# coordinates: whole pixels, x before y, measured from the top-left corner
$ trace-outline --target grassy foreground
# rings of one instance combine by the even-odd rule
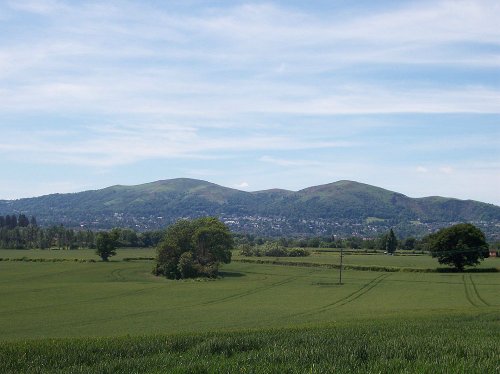
[[[151,275],[152,261],[124,259],[148,257],[154,253],[141,250],[125,250],[109,263],[85,261],[95,257],[92,251],[3,251],[0,258],[43,259],[47,262],[17,261],[0,261],[0,373],[326,373],[332,372],[385,373],[500,373],[500,273],[442,273],[347,271],[343,273],[343,285],[338,284],[338,269],[235,262],[223,267],[223,277],[214,281],[171,281]],[[362,263],[386,266],[392,260],[391,266],[422,267],[427,257],[350,256]],[[336,254],[321,254],[324,263],[336,261]]]
[[[407,320],[403,319],[370,321],[306,328],[216,333],[106,338],[88,338],[41,340],[0,344],[0,373],[55,373],[60,372],[83,373],[300,373],[445,373],[500,373],[500,338],[500,313],[488,313],[426,319]]]

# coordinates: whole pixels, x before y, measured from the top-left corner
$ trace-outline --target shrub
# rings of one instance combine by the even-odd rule
[[[244,256],[251,257],[255,256],[256,257],[264,256],[269,257],[304,257],[310,255],[310,251],[303,248],[286,248],[278,243],[276,242],[266,242],[261,246],[257,247],[253,247],[247,244],[240,245],[240,254]]]
[[[288,256],[291,257],[305,257],[310,255],[310,253],[308,250],[301,248],[293,248],[288,250]]]

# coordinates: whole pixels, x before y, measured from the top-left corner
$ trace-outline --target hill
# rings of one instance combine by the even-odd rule
[[[98,190],[67,194],[56,194],[16,200],[0,201],[0,215],[19,213],[36,216],[42,225],[61,224],[70,227],[107,228],[118,226],[131,227],[142,230],[161,228],[177,219],[212,215],[221,217],[236,231],[272,236],[287,235],[327,235],[331,234],[373,236],[389,227],[396,227],[402,232],[418,235],[454,222],[473,222],[481,224],[490,236],[499,236],[500,207],[476,201],[439,197],[411,198],[402,194],[366,184],[350,181],[343,181],[292,191],[276,189],[252,192],[246,192],[195,179],[178,178],[133,186],[118,185]]]

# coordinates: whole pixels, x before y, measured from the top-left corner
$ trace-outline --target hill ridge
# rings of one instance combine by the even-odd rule
[[[230,223],[233,230],[273,236],[288,235],[329,235],[333,232],[340,232],[344,235],[374,235],[386,228],[393,227],[419,234],[433,229],[437,223],[468,222],[486,222],[489,235],[500,235],[500,206],[476,201],[436,196],[417,198],[412,198],[400,193],[356,181],[343,180],[293,191],[282,189],[272,189],[248,192],[202,180],[189,178],[174,178],[134,185],[115,185],[100,189],[64,194],[53,194],[21,199],[0,201],[0,215],[19,213],[35,215],[43,225],[63,224],[69,227],[99,228],[132,227],[141,230],[158,229],[179,219],[209,215],[220,217]],[[429,224],[422,228],[422,223]]]

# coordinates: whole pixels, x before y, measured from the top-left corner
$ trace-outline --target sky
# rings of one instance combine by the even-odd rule
[[[500,205],[500,2],[496,0],[452,1],[349,1],[345,0],[291,1],[114,1],[0,0],[0,200],[103,188],[115,184],[131,185],[179,177],[194,178],[248,191],[276,188],[295,190],[345,179],[371,184],[416,197],[437,195],[482,201]]]

